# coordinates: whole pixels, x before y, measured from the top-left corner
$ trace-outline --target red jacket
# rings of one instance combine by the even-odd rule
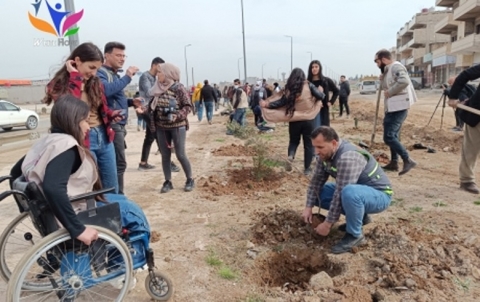
[[[113,112],[107,105],[106,97],[105,97],[103,84],[101,84],[102,94],[102,104],[100,107],[99,113],[105,127],[107,136],[109,140],[109,142],[113,142],[114,137],[115,133],[111,126],[111,122],[113,119]],[[76,72],[71,72],[69,80],[69,92],[74,96],[80,99],[82,94],[81,87],[83,82],[83,78],[80,73]],[[88,147],[90,146],[89,135],[86,135],[85,140],[85,146]],[[47,86],[47,90],[51,91],[53,83],[51,81]],[[61,96],[56,94],[54,97],[54,102]]]

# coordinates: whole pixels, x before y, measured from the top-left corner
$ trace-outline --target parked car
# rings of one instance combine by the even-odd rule
[[[9,131],[13,129],[13,127],[25,127],[30,130],[37,128],[39,119],[39,117],[37,113],[31,110],[23,109],[22,108],[4,100],[0,100],[0,127],[5,131]]]
[[[371,93],[375,94],[377,90],[377,86],[375,81],[362,81],[360,87],[360,94],[366,94]]]

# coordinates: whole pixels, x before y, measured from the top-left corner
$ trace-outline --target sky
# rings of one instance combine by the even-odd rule
[[[313,59],[321,60],[326,75],[344,75],[351,77],[362,74],[378,74],[379,70],[373,62],[374,55],[379,49],[394,47],[398,30],[423,8],[435,6],[434,0],[244,0],[244,10],[247,70],[247,76],[262,77],[262,64],[264,78],[277,77],[277,72],[289,74],[291,63],[291,40],[284,35],[293,36],[293,67],[299,67],[307,72],[311,51]],[[127,58],[124,67],[137,66],[142,71],[148,70],[152,59],[157,56],[180,67],[182,82],[186,84],[184,46],[190,44],[187,51],[189,85],[192,85],[192,66],[196,83],[207,79],[212,83],[232,80],[238,77],[238,62],[243,56],[241,0],[140,0],[136,1],[118,0],[75,0],[75,11],[84,10],[83,18],[78,22],[80,42],[93,42],[102,49],[108,41],[118,41],[125,44]],[[40,0],[0,0],[0,37],[2,42],[0,60],[0,79],[46,79],[61,66],[70,52],[69,46],[34,46],[34,40],[57,40],[55,36],[37,30],[29,22],[28,13],[35,14],[34,2]],[[52,22],[43,0],[37,17]],[[53,6],[58,3],[63,4],[63,0],[47,0]],[[244,67],[241,59],[241,78],[244,78]]]

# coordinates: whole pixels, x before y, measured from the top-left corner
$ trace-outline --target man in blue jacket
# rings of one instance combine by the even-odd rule
[[[123,77],[118,76],[118,70],[123,67],[125,60],[125,45],[118,42],[110,42],[105,45],[104,52],[105,60],[104,64],[99,70],[97,74],[101,80],[105,88],[105,94],[107,99],[108,107],[113,110],[123,110],[122,114],[124,118],[119,122],[111,124],[115,133],[114,144],[116,156],[117,173],[119,188],[119,194],[124,194],[124,173],[127,166],[125,154],[126,145],[125,141],[125,137],[127,133],[125,126],[128,116],[128,106],[141,107],[141,99],[129,99],[125,96],[124,89],[131,81],[135,73],[139,71],[138,67],[131,66],[127,69]]]

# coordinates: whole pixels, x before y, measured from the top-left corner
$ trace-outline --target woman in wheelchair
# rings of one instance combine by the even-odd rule
[[[60,97],[53,107],[51,113],[51,133],[34,144],[30,151],[15,166],[12,170],[12,175],[18,176],[18,168],[21,167],[21,171],[26,180],[35,182],[42,190],[55,216],[64,228],[68,230],[71,236],[88,245],[98,238],[98,234],[95,229],[84,226],[77,217],[76,212],[86,209],[84,202],[77,202],[71,203],[69,197],[102,189],[97,167],[90,152],[84,145],[85,138],[90,128],[88,121],[90,110],[89,106],[84,102],[71,95],[65,95]],[[145,214],[139,206],[122,195],[114,194],[98,195],[98,206],[114,202],[120,204],[122,226],[131,232],[146,232],[150,238],[150,229]]]

